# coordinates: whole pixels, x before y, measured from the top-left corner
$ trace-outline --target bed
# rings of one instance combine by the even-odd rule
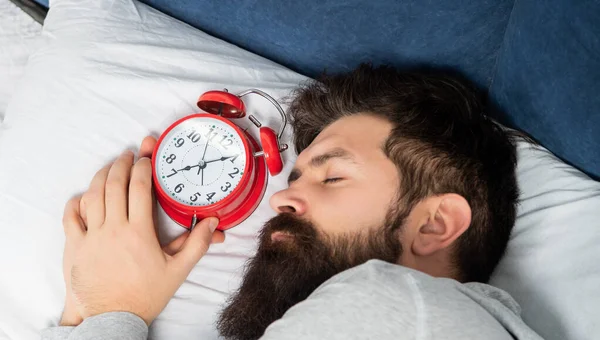
[[[198,111],[194,102],[203,91],[226,88],[233,92],[256,87],[278,98],[285,98],[293,88],[327,66],[330,71],[343,71],[360,61],[388,62],[401,66],[425,64],[436,67],[450,67],[464,73],[490,94],[490,105],[501,122],[525,130],[547,148],[524,143],[519,144],[518,180],[522,192],[517,221],[506,254],[490,282],[512,294],[522,307],[524,320],[546,339],[597,339],[600,335],[600,221],[600,184],[592,179],[600,174],[598,151],[598,97],[591,92],[600,79],[597,39],[585,39],[599,29],[592,19],[600,13],[598,4],[578,1],[577,6],[555,1],[536,12],[533,3],[518,2],[436,1],[424,5],[386,1],[365,5],[358,1],[299,2],[281,7],[277,2],[235,1],[224,4],[214,1],[146,1],[148,5],[132,0],[53,0],[38,45],[34,47],[17,89],[12,93],[0,129],[0,315],[0,336],[9,339],[38,339],[40,330],[58,322],[64,298],[61,261],[64,238],[61,225],[63,204],[72,196],[84,190],[95,171],[126,148],[134,149],[147,133],[159,134],[176,119]],[[265,199],[248,219],[228,233],[226,243],[212,247],[150,329],[151,339],[174,338],[178,339],[217,338],[213,323],[221,305],[238,284],[243,263],[254,252],[256,231],[273,213]],[[568,26],[575,41],[568,51],[552,51],[554,43],[537,41],[525,60],[519,45],[537,29],[558,30],[567,14],[578,19]],[[250,100],[247,108],[266,125],[278,127],[278,114],[266,103]],[[291,149],[284,153],[284,172],[270,179],[265,198],[283,187],[296,155]],[[159,229],[161,241],[166,242],[184,231],[161,213]],[[566,57],[576,61],[563,73],[558,63]],[[561,111],[570,114],[565,118],[556,118]],[[352,17],[373,19],[356,22]],[[288,128],[283,141],[292,137]],[[535,11],[535,20],[526,16]]]

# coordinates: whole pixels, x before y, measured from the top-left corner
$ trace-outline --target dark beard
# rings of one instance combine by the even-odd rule
[[[281,318],[288,309],[307,298],[316,288],[336,274],[372,259],[376,259],[396,263],[402,251],[398,235],[405,216],[388,216],[384,226],[358,234],[348,234],[333,238],[319,234],[311,223],[288,213],[283,213],[273,218],[266,223],[260,234],[257,253],[247,264],[241,285],[237,292],[230,298],[217,323],[217,328],[222,336],[229,339],[259,339],[270,324]],[[291,238],[273,242],[270,237],[275,230],[291,234]]]

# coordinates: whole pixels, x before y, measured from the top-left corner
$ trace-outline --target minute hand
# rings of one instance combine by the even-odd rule
[[[205,161],[205,164],[218,161],[223,161],[228,159],[231,158],[235,157],[235,155],[231,156],[223,157],[220,158],[207,161]]]

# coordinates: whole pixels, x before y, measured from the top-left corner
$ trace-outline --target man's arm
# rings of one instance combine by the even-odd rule
[[[66,326],[46,328],[42,333],[42,340],[138,340],[146,340],[148,335],[148,328],[144,320],[134,314],[127,312],[110,312],[86,318],[78,327]]]

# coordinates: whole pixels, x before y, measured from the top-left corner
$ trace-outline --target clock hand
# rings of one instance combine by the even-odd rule
[[[225,157],[225,156],[220,158],[207,161],[205,161],[205,164],[214,162],[219,161],[223,161],[237,156],[235,155],[231,155],[233,156],[229,156]]]
[[[203,152],[202,158],[200,162],[200,164],[202,164],[204,160],[204,159],[207,149],[209,143],[208,142],[208,140],[205,146],[205,148]],[[203,167],[199,168],[198,173],[199,175],[200,173],[200,172],[202,168]]]
[[[237,156],[238,155],[234,155],[232,156],[223,157],[216,159],[214,159],[209,161],[205,161],[201,160],[199,164],[198,174],[201,174],[201,184],[203,187],[203,172],[206,167],[208,163],[219,161],[223,161]]]
[[[201,179],[201,185],[203,185],[203,171],[206,166],[208,162],[204,162],[204,159],[210,138],[209,139],[206,144],[201,161],[200,162],[203,166],[202,165],[199,169],[199,173],[202,172]],[[224,104],[220,103],[218,111],[218,115],[221,116],[221,112],[223,105]],[[210,136],[210,131],[209,134]]]
[[[200,164],[196,164],[198,165],[188,166],[187,166],[181,169],[175,171],[178,171],[176,172],[183,171],[185,170],[186,171],[192,170],[191,169],[196,167],[200,167]]]
[[[194,165],[192,166],[187,166],[183,168],[176,170],[173,167],[171,174],[167,175],[168,178],[173,176],[177,174],[178,172],[183,171],[188,171],[195,167],[201,166],[199,165]]]

